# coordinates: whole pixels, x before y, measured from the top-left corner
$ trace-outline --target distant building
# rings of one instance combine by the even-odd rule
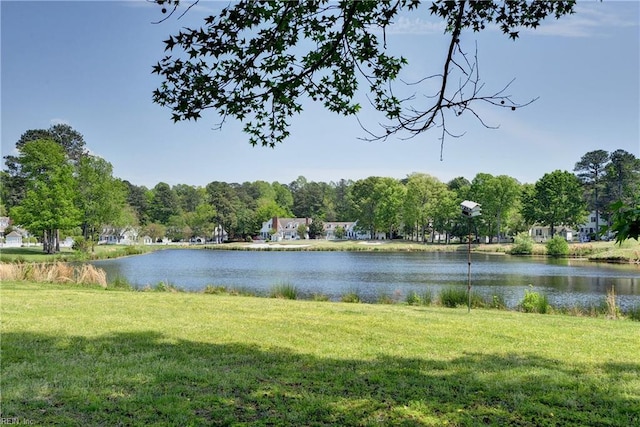
[[[551,226],[535,225],[528,231],[530,235],[536,243],[544,243],[552,238],[551,233]],[[563,237],[568,241],[572,241],[575,235],[575,231],[571,228],[563,225],[554,226],[555,230],[555,235],[559,235]]]
[[[303,225],[307,227],[307,230],[312,221],[311,218],[282,218],[274,217],[267,221],[264,222],[260,231],[260,236],[265,240],[279,241],[288,240],[296,240],[300,239],[298,231],[299,226]],[[305,233],[304,239],[308,239],[308,233]]]
[[[581,242],[587,242],[595,239],[595,236],[598,232],[596,224],[596,215],[598,215],[598,226],[601,230],[600,231],[601,233],[603,227],[607,225],[607,220],[601,215],[595,211],[591,211],[588,217],[586,222],[578,227],[578,237]],[[612,236],[609,232],[600,238],[604,240],[609,240]]]
[[[0,237],[4,237],[5,233],[5,230],[9,227],[10,223],[10,218],[8,217],[0,217]]]
[[[7,247],[21,247],[23,243],[23,237],[21,233],[15,230],[9,233],[9,234],[5,236],[5,242],[4,246]]]

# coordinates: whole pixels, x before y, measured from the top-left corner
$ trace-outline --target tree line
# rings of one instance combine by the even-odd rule
[[[308,231],[311,238],[322,237],[322,223],[329,221],[357,221],[358,228],[372,236],[383,235],[387,238],[401,238],[425,242],[448,242],[452,238],[463,238],[471,230],[477,236],[488,236],[491,242],[529,230],[533,224],[548,225],[552,235],[558,225],[574,227],[585,222],[588,212],[598,211],[608,224],[617,212],[611,205],[618,200],[624,206],[637,206],[640,189],[640,160],[624,150],[588,152],[577,161],[573,172],[556,170],[545,174],[534,184],[522,183],[509,176],[479,173],[470,181],[462,176],[445,183],[426,173],[413,173],[402,179],[374,176],[354,181],[344,179],[330,183],[309,181],[302,176],[289,184],[261,181],[234,183],[213,181],[205,186],[159,183],[152,188],[137,185],[113,176],[113,168],[109,162],[88,152],[83,136],[68,125],[59,124],[46,129],[26,131],[16,143],[17,155],[5,156],[5,168],[2,172],[2,213],[35,236],[41,237],[45,251],[52,253],[59,250],[60,234],[82,236],[84,241],[95,242],[106,228],[116,235],[128,227],[135,227],[153,239],[167,238],[174,241],[188,240],[195,237],[213,238],[215,233],[227,232],[230,240],[246,240],[257,236],[263,223],[274,216],[311,218],[313,227]],[[482,205],[482,216],[468,220],[461,217],[459,205],[464,200],[472,200]]]

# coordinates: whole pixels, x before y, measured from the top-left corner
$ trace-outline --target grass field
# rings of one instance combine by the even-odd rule
[[[123,292],[90,287],[9,282],[1,283],[2,419],[33,425],[150,426],[251,425],[277,426],[382,425],[429,426],[433,425],[606,426],[640,425],[640,323],[596,318],[528,314],[506,311],[457,309],[303,301],[189,293]]]

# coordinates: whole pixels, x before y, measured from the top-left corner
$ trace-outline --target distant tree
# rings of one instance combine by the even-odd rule
[[[603,181],[606,169],[607,162],[609,161],[609,154],[604,150],[596,150],[586,153],[576,164],[574,170],[587,190],[587,194],[592,195],[588,199],[588,205],[590,209],[596,211],[595,219],[597,233],[595,235],[597,240],[599,239],[600,229],[599,222],[600,213],[604,210],[601,204],[600,193],[603,187]]]
[[[379,179],[374,188],[374,192],[373,197],[377,199],[377,203],[375,217],[376,229],[385,231],[389,238],[394,238],[399,230],[402,220],[402,207],[406,193],[406,189],[399,180],[389,177],[385,177]]]
[[[194,211],[185,213],[184,215],[186,224],[191,228],[194,236],[209,238],[213,237],[213,234],[217,215],[215,210],[211,204],[203,202],[197,206]]]
[[[335,221],[352,221],[355,216],[353,210],[353,204],[351,196],[351,188],[353,185],[353,181],[342,179],[332,185],[335,205]]]
[[[304,239],[308,238],[309,234],[308,233],[308,226],[304,223],[300,223],[298,226],[296,231],[297,235],[300,239]]]
[[[460,212],[459,202],[457,198],[457,194],[453,191],[448,189],[446,185],[444,185],[438,187],[437,199],[440,201],[434,206],[433,213],[433,229],[439,231],[444,232],[446,235],[445,243],[448,243],[454,229],[457,220],[459,220]]]
[[[462,193],[469,191],[471,185],[470,181],[463,177],[456,177],[447,183],[447,187],[451,190]],[[461,197],[466,198],[466,194],[460,194]]]
[[[490,243],[493,242],[493,237],[496,236],[500,239],[504,220],[507,219],[509,214],[514,211],[520,190],[518,182],[513,178],[505,175],[495,176],[488,174],[477,174],[471,186],[471,192],[473,195],[474,201],[482,205],[482,219],[488,226],[488,234]]]
[[[143,228],[143,232],[151,238],[155,243],[166,236],[166,228],[163,224],[155,223],[149,223]]]
[[[608,204],[620,200],[628,204],[632,204],[635,198],[640,192],[640,159],[636,158],[633,154],[629,153],[624,150],[619,149],[611,153],[609,157],[610,161],[607,165],[604,177],[606,199],[603,204]]]
[[[166,237],[170,240],[174,242],[186,241],[191,238],[193,234],[193,230],[189,227],[187,223],[184,215],[180,214],[181,215],[174,215],[170,217],[166,225]]]
[[[289,213],[288,216],[292,215],[291,211],[293,207],[293,197],[290,190],[288,186],[276,182],[271,183],[275,193],[275,202],[285,211]]]
[[[19,205],[12,208],[10,214],[16,224],[22,225],[34,235],[41,235],[43,239],[43,250],[51,254],[59,251],[59,229],[70,229],[79,225],[80,221],[80,212],[76,206],[76,182],[73,176],[73,168],[63,148],[56,142],[52,140],[37,140],[28,142],[20,147],[20,154],[17,159],[27,180],[25,196]]]
[[[346,233],[346,232],[345,228],[341,226],[337,226],[334,231],[334,235],[336,239],[342,239],[345,237]]]
[[[380,182],[381,177],[367,177],[369,178],[359,180],[354,183],[351,193],[354,206],[354,212],[356,212],[357,228],[369,233],[372,239],[375,237],[377,231],[376,214],[379,202],[375,190],[376,184]]]
[[[206,191],[202,188],[184,184],[179,184],[172,187],[173,190],[178,198],[180,207],[183,212],[194,212],[197,207],[206,200]]]
[[[406,195],[404,200],[403,213],[404,222],[411,234],[418,240],[426,241],[425,236],[430,223],[433,226],[436,210],[438,205],[442,202],[441,195],[446,189],[446,185],[442,183],[436,178],[426,174],[420,173],[413,173],[407,178],[406,185]]]
[[[242,122],[250,143],[273,146],[289,136],[289,118],[302,112],[302,99],[309,99],[320,102],[330,111],[345,115],[356,115],[361,109],[357,94],[362,83],[369,94],[367,101],[389,120],[379,132],[369,132],[371,139],[383,139],[399,131],[414,135],[438,127],[443,138],[449,133],[446,118],[458,116],[467,111],[483,123],[475,108],[479,103],[514,109],[521,105],[504,92],[508,86],[489,92],[479,77],[477,55],[466,54],[462,44],[462,31],[478,32],[493,26],[515,41],[521,28],[537,28],[547,16],[559,17],[573,12],[574,0],[539,1],[517,0],[507,2],[493,1],[455,1],[435,0],[424,13],[418,0],[387,1],[303,2],[258,2],[246,0],[231,3],[217,14],[205,18],[203,26],[194,29],[184,28],[164,42],[169,53],[153,67],[153,72],[165,79],[152,95],[155,103],[172,108],[174,121],[199,119],[205,109],[214,109],[221,117],[222,124],[228,116]],[[417,82],[425,84],[412,86],[412,93],[425,88],[429,93],[403,98],[397,84],[401,72],[408,62],[404,57],[391,54],[387,46],[387,35],[405,10],[415,14],[429,13],[444,20],[448,46],[440,56],[442,63]],[[176,10],[180,0],[154,0],[166,11]]]
[[[306,218],[316,217],[325,218],[327,213],[326,198],[326,194],[328,190],[328,184],[324,183],[309,181],[304,177],[300,176],[289,185],[290,190],[293,197],[293,204],[292,211],[295,217]]]
[[[529,222],[550,226],[552,238],[555,233],[555,227],[560,225],[575,226],[584,222],[587,213],[586,204],[581,195],[581,184],[578,178],[569,172],[557,170],[546,174],[536,182],[532,194],[527,194],[523,200],[523,212]]]
[[[151,222],[157,222],[165,225],[169,225],[169,219],[174,216],[178,216],[181,213],[179,200],[176,194],[169,185],[163,182],[159,182],[152,190],[152,198],[149,207],[149,214]]]
[[[61,146],[72,163],[79,161],[87,152],[85,147],[86,145],[83,135],[67,124],[58,124],[50,126],[48,129],[41,129],[29,130],[22,134],[15,147],[20,150],[23,145],[31,141],[43,139],[53,140]]]
[[[150,222],[150,218],[149,205],[152,198],[152,194],[149,189],[143,186],[136,186],[125,180],[123,183],[127,189],[126,201],[133,209],[137,215],[138,221],[141,225],[145,225]]]
[[[314,239],[322,238],[325,234],[323,221],[319,218],[312,218],[308,228],[309,238]]]
[[[90,241],[94,241],[102,226],[108,224],[112,225],[123,215],[123,211],[126,205],[126,187],[121,181],[113,177],[112,165],[100,157],[88,155],[81,158],[77,164],[77,204],[82,216],[82,225],[83,237]]]
[[[210,183],[205,187],[208,195],[208,202],[212,205],[216,212],[216,225],[221,226],[228,233],[230,238],[235,238],[238,221],[238,211],[242,208],[242,204],[234,187],[229,184],[224,182],[215,181]]]
[[[75,164],[86,154],[84,137],[68,125],[64,124],[52,125],[49,129],[35,129],[24,132],[16,143],[16,149],[20,152],[26,143],[41,140],[50,140],[55,142],[63,148],[67,159],[71,164]],[[13,155],[4,156],[6,169],[2,176],[3,200],[7,205],[8,208],[19,205],[24,197],[26,191],[28,178],[23,170],[20,162],[20,158]]]

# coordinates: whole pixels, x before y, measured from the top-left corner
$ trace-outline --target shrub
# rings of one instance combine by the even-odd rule
[[[526,232],[521,232],[516,235],[514,239],[514,243],[510,251],[511,254],[516,255],[529,255],[533,253],[534,242],[532,237]]]
[[[544,314],[549,312],[551,307],[549,305],[547,296],[543,294],[529,290],[525,290],[525,295],[523,299],[519,305],[522,311],[529,313],[539,313]]]
[[[86,253],[90,251],[92,246],[90,241],[86,239],[82,236],[77,236],[72,239],[74,239],[72,247],[73,250],[81,252]]]
[[[550,240],[546,243],[546,247],[547,255],[557,257],[565,256],[569,254],[569,244],[562,236],[556,235]]]
[[[420,297],[417,292],[413,291],[409,291],[405,299],[405,302],[409,305],[420,305],[422,301]]]

